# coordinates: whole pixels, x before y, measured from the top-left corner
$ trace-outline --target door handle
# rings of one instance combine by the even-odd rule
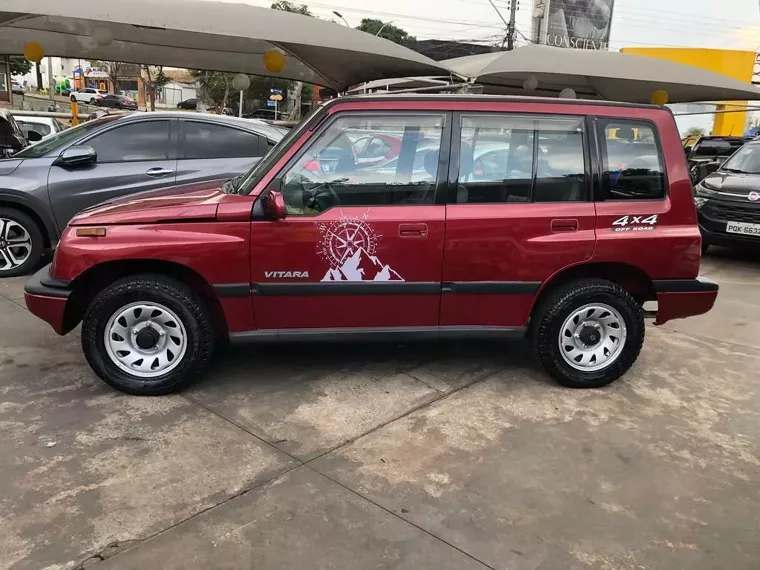
[[[155,167],[157,168],[152,168],[146,171],[146,175],[153,177],[161,177],[169,175],[175,172],[172,170],[166,169],[159,167]]]
[[[574,232],[578,231],[579,227],[579,223],[577,219],[555,219],[551,221],[551,231],[555,233],[566,232]]]
[[[428,233],[428,228],[427,224],[421,223],[416,224],[399,224],[399,236],[403,238],[423,238],[427,237]]]

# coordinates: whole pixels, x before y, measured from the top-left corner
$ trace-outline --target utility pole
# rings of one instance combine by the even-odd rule
[[[510,0],[510,17],[509,21],[506,20],[492,0],[488,0],[506,27],[506,36],[502,45],[502,49],[506,43],[506,49],[509,51],[513,50],[515,46],[516,22],[516,15],[519,4],[519,0]]]
[[[516,21],[516,15],[518,7],[519,0],[511,0],[510,5],[510,17],[508,25],[507,50],[512,51],[515,47]]]

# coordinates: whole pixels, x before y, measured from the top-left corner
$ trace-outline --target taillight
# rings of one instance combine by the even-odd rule
[[[319,172],[320,170],[320,166],[318,161],[310,161],[306,163],[305,163],[303,168],[308,171],[313,172]]]

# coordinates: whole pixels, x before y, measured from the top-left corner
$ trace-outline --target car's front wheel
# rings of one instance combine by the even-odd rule
[[[76,102],[77,101],[76,96],[72,94],[70,97],[70,101],[72,102]]]
[[[136,395],[159,395],[177,391],[188,385],[206,366],[211,358],[214,342],[213,329],[207,307],[197,294],[179,281],[160,275],[145,274],[119,280],[97,295],[88,308],[83,321],[82,346],[89,364],[100,378],[117,390]]]
[[[583,279],[563,285],[540,304],[532,324],[535,347],[542,364],[549,374],[565,386],[576,388],[596,388],[609,384],[627,372],[637,359],[642,347],[645,334],[645,325],[641,306],[626,290],[614,283],[605,280]]]
[[[16,209],[0,207],[0,277],[11,277],[29,274],[37,265],[44,251],[44,241],[42,231],[31,217]]]
[[[91,106],[92,105],[97,105],[97,99],[95,98],[91,98],[89,102]]]

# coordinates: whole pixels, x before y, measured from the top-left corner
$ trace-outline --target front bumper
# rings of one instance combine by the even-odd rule
[[[712,309],[716,300],[719,288],[718,284],[705,277],[693,279],[659,280],[652,282],[657,296],[658,308],[655,325],[661,325],[671,320],[705,314]]]
[[[61,335],[66,334],[70,329],[66,324],[66,308],[72,293],[69,282],[54,279],[49,275],[50,265],[47,265],[32,276],[25,286],[25,303],[31,313],[51,325],[55,332]]]
[[[760,224],[760,206],[753,203],[746,203],[716,199],[709,199],[698,212],[698,221],[704,244],[731,247],[748,247],[760,248],[760,236],[751,236],[739,234],[728,233],[726,229],[729,222],[740,222]]]

